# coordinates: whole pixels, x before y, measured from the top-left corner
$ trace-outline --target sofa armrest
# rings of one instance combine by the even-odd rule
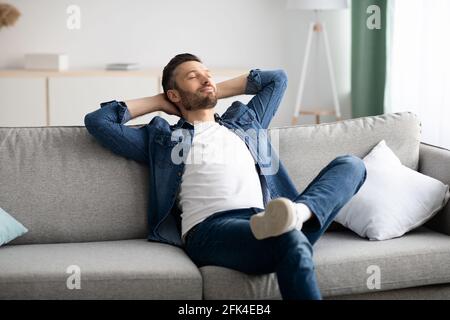
[[[450,185],[450,150],[421,142],[419,152],[419,171],[421,173],[439,180],[445,184]],[[426,226],[434,230],[445,234],[450,235],[450,200],[443,209],[434,217],[430,221],[426,223]]]

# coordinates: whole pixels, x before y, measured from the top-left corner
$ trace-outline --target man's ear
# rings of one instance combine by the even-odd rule
[[[179,95],[178,91],[174,89],[171,89],[167,91],[167,98],[173,103],[177,103],[181,101],[180,95]]]

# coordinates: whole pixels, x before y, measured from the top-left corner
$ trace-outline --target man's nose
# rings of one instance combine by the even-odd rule
[[[209,77],[208,77],[204,75],[202,75],[202,79],[201,77],[202,83],[203,85],[210,84],[211,84]]]

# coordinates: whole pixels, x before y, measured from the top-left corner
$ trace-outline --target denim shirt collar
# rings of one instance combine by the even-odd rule
[[[190,123],[185,119],[186,118],[180,117],[179,121],[177,122],[175,126],[177,128],[181,128],[192,129],[195,127]],[[217,113],[214,113],[214,118],[216,123],[217,122],[221,123],[223,120],[221,116]]]

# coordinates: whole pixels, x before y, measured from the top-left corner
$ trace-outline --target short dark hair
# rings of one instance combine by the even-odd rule
[[[170,60],[168,64],[164,67],[163,71],[162,80],[162,86],[165,94],[167,91],[176,87],[175,81],[173,77],[173,73],[176,68],[181,64],[188,61],[196,61],[202,63],[202,61],[196,56],[192,54],[188,53],[183,53],[177,55]]]

